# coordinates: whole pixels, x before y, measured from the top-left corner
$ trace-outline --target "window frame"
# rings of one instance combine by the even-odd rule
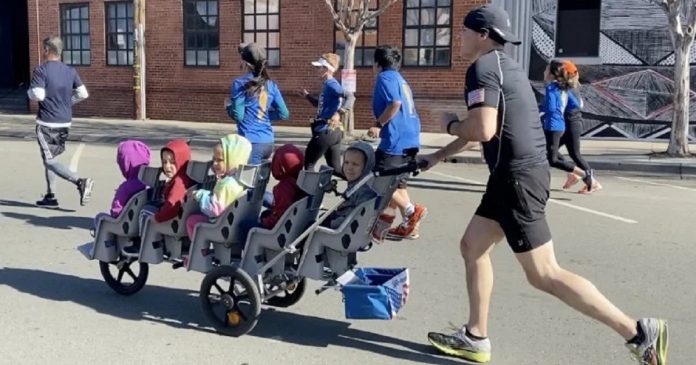
[[[278,0],[278,7],[277,12],[270,12],[269,0],[261,0],[266,2],[266,12],[257,12],[258,0],[253,0],[254,5],[252,11],[247,13],[246,4],[246,0],[240,0],[241,4],[241,19],[240,23],[241,27],[241,42],[246,43],[246,34],[248,33],[253,35],[253,42],[257,42],[257,34],[262,33],[266,33],[266,45],[261,44],[266,51],[268,63],[268,67],[273,68],[279,68],[282,64],[282,48],[281,29],[282,17],[281,4],[282,0]],[[256,20],[258,16],[265,16],[266,20],[266,29],[257,29]],[[278,41],[278,47],[269,47],[269,35],[276,32]],[[278,25],[277,29],[270,29],[270,23],[269,18],[272,16],[277,16],[278,20]],[[249,30],[246,26],[245,16],[252,16],[254,20],[253,28]],[[271,51],[277,51],[278,56],[277,60],[278,64],[272,64],[270,55]]]
[[[105,59],[107,67],[131,67],[134,65],[135,57],[135,37],[134,16],[135,9],[133,0],[121,0],[119,1],[109,1],[104,3],[105,7],[104,11],[105,21]],[[109,48],[109,37],[112,35],[122,35],[126,37],[126,48],[122,49],[118,48],[114,49]],[[120,32],[116,31],[112,32],[109,31],[109,22],[112,20],[117,22],[122,19],[126,21],[126,32]],[[125,18],[118,17],[117,9],[119,4],[126,4],[126,14]],[[109,52],[114,50],[117,54],[117,63],[113,64],[109,62]],[[126,53],[126,64],[119,63],[118,55],[121,51]],[[109,17],[109,7],[114,6],[116,7],[116,17],[112,18]],[[128,52],[132,52],[132,62],[129,62],[128,57]],[[131,17],[128,16],[128,5],[131,5]],[[132,43],[128,44],[128,38],[132,39]],[[128,27],[129,24],[133,24],[131,28]]]
[[[402,60],[402,67],[409,68],[452,68],[454,28],[453,24],[454,8],[454,0],[434,0],[434,6],[422,6],[423,0],[419,0],[418,7],[408,7],[408,0],[404,0],[403,7],[402,49],[403,53]],[[449,29],[449,42],[447,46],[437,46],[437,31],[441,29]],[[432,25],[421,25],[421,18],[423,9],[434,9],[435,13]],[[421,44],[421,31],[425,29],[433,29],[433,44],[425,46]],[[421,49],[429,49],[433,51],[433,60],[432,64],[420,64],[420,53]],[[406,46],[406,36],[407,30],[414,30],[418,30],[418,37],[417,46]],[[447,25],[439,25],[437,22],[437,13],[438,9],[449,9],[449,21]],[[416,49],[418,53],[418,64],[406,64],[406,57],[407,50]],[[437,50],[449,49],[449,56],[447,64],[437,64]],[[418,10],[418,25],[407,25],[408,17],[407,15],[409,10]],[[440,2],[449,1],[449,5],[439,5]]]
[[[603,1],[599,0],[599,16],[597,36],[596,40],[597,56],[583,56],[563,55],[559,53],[558,37],[559,33],[559,19],[561,11],[561,6],[557,3],[554,25],[554,58],[561,58],[570,60],[576,64],[593,65],[598,65],[603,63],[601,55],[601,45],[602,15]]]
[[[203,0],[183,0],[182,3],[183,25],[183,30],[182,34],[183,38],[183,64],[185,68],[219,68],[221,63],[220,34],[220,0],[206,0],[206,15],[202,16],[199,14],[186,14],[186,4],[191,2],[195,8],[195,3]],[[195,18],[196,17],[216,17],[215,31],[208,31],[201,29],[187,29],[187,19]],[[202,47],[189,48],[187,45],[187,36],[192,35],[198,40],[198,35],[203,34],[205,41],[209,39],[211,33],[216,33],[218,41],[218,45],[216,48]],[[206,64],[198,64],[198,52],[200,52],[205,50],[207,58]],[[218,51],[218,64],[210,64],[210,51]],[[196,56],[194,64],[188,64],[187,59],[187,51],[194,51]],[[216,15],[210,15],[207,2],[216,2]]]
[[[92,62],[91,38],[90,3],[85,2],[83,3],[59,3],[60,29],[60,36],[63,43],[63,48],[61,56],[61,61],[70,66],[87,67],[91,66]],[[70,24],[73,21],[78,21],[80,25],[80,29],[79,33],[72,33],[72,28],[70,33],[64,33],[66,23]],[[65,14],[66,10],[70,11],[75,8],[80,9],[80,14],[78,18],[74,19],[70,16],[66,19]],[[75,49],[72,43],[72,37],[78,37],[80,40],[80,47]],[[72,56],[74,52],[79,52],[80,56],[80,63],[74,63]],[[89,43],[89,48],[82,48],[82,37],[88,37]],[[82,52],[89,52],[89,62],[85,64],[82,60]],[[65,62],[65,51],[71,52],[70,62]],[[84,33],[82,27],[82,22],[86,20],[87,22],[87,33]],[[82,7],[86,8],[87,18],[82,18]],[[67,37],[71,37],[70,44],[70,48],[65,47],[68,43]]]

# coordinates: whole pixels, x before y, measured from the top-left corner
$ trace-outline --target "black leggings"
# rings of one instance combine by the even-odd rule
[[[337,172],[341,172],[341,141],[343,137],[343,132],[339,129],[326,129],[326,130],[313,134],[312,138],[308,144],[305,153],[305,170],[314,171],[315,165],[322,155],[324,156],[329,167],[333,168]]]
[[[584,171],[587,171],[591,169],[589,165],[580,152],[580,137],[582,133],[582,122],[568,122],[566,125],[566,130],[561,139],[559,147],[565,145],[568,151],[569,156],[575,163],[578,167]]]
[[[547,156],[549,163],[552,167],[560,169],[567,172],[573,172],[576,166],[573,162],[564,159],[564,157],[560,154],[559,149],[561,144],[561,140],[564,134],[564,131],[545,131],[547,152]]]

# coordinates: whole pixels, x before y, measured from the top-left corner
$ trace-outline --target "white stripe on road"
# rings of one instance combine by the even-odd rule
[[[588,213],[611,219],[630,224],[634,224],[639,223],[632,219],[627,218],[591,209],[564,202],[550,197],[549,202]],[[472,184],[476,184],[478,185],[485,186],[485,184],[479,181],[473,180],[429,170],[428,173],[430,173],[441,176],[461,181]]]
[[[74,172],[78,171],[79,160],[82,152],[85,146],[85,143],[80,143],[77,149],[74,154],[73,154],[70,162],[69,169]]]
[[[593,214],[607,218],[613,219],[619,221],[630,224],[634,224],[638,223],[637,221],[603,212],[575,205],[565,202],[553,198],[549,198],[549,202],[555,203],[569,208],[574,209]]]
[[[484,186],[487,184],[477,181],[468,179],[442,173],[430,170],[428,170],[427,173],[431,173],[437,175],[461,181],[466,183],[479,185]]]
[[[621,177],[618,176],[615,178],[623,180],[640,183],[658,186],[670,187],[675,189],[691,191],[696,192],[696,188],[691,188],[680,186],[662,183],[659,183],[646,180]]]

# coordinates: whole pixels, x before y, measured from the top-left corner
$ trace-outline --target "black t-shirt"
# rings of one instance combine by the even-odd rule
[[[481,56],[476,62],[469,67],[466,77],[466,101],[469,109],[485,106],[498,108],[498,125],[495,136],[489,141],[483,143],[484,156],[491,171],[501,173],[529,168],[546,162],[546,143],[544,133],[539,118],[539,112],[535,97],[530,83],[521,67],[504,52],[495,50]]]

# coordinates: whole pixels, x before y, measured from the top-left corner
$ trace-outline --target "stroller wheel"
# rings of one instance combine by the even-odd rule
[[[130,258],[123,258],[117,262],[99,262],[101,273],[107,285],[117,293],[123,295],[131,295],[136,293],[142,289],[145,285],[148,277],[149,267],[147,263],[138,262],[134,259]],[[139,269],[134,270],[135,266]]]
[[[305,292],[306,286],[306,278],[302,278],[299,282],[287,288],[284,292],[266,300],[266,304],[277,307],[289,307],[297,303],[301,299]]]
[[[204,315],[218,332],[225,335],[237,337],[249,333],[256,325],[261,312],[261,300],[257,286],[248,274],[239,268],[231,266],[220,266],[207,273],[202,282],[200,290],[200,299]]]

